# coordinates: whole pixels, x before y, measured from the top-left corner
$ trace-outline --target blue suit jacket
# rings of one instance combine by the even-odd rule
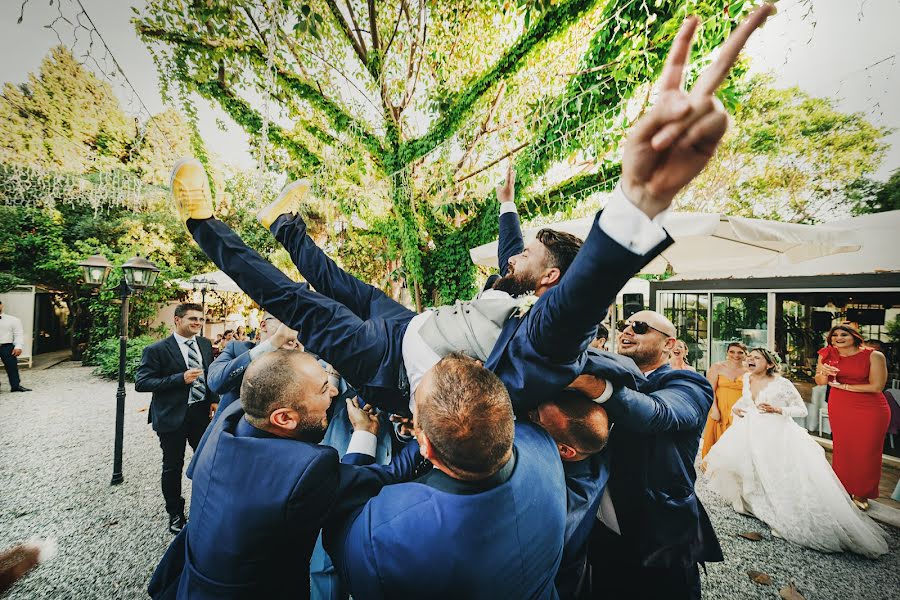
[[[221,412],[229,405],[239,398],[240,390],[244,373],[252,361],[248,352],[256,345],[252,342],[236,341],[231,341],[209,367],[207,381],[211,390],[220,396],[219,405],[217,411]]]
[[[509,390],[515,411],[520,418],[543,401],[562,398],[565,388],[577,375],[585,373],[609,380],[613,386],[636,389],[648,382],[631,358],[588,347],[617,292],[631,276],[672,242],[668,239],[645,256],[633,254],[608,237],[598,226],[599,213],[577,257],[558,285],[546,292],[523,318],[513,317],[507,321],[486,365],[495,371]],[[579,586],[585,570],[588,539],[609,477],[608,456],[606,452],[576,463],[566,462],[567,508],[564,555],[556,583],[561,597],[572,597]],[[509,258],[523,251],[524,245],[518,215],[512,212],[501,214],[499,224],[498,259],[501,275],[507,274]]]
[[[561,560],[566,511],[564,476],[555,443],[545,431],[532,424],[518,422],[515,427],[515,464],[508,465],[507,479],[485,489],[453,480],[436,470],[413,482],[385,487],[363,507],[325,526],[325,545],[354,599],[427,597],[432,598],[556,598],[553,580]]]
[[[190,521],[168,549],[152,578],[148,590],[153,598],[292,598],[308,596],[309,560],[321,525],[331,510],[341,510],[341,503],[352,497],[376,495],[383,485],[412,477],[417,445],[413,444],[395,457],[392,465],[358,467],[340,463],[336,450],[327,446],[276,437],[253,427],[244,418],[240,404],[233,403],[217,420],[194,470]],[[359,462],[359,455],[347,455],[345,462]],[[284,573],[291,573],[290,585],[285,584]]]
[[[672,242],[670,237],[645,255],[634,254],[607,236],[597,224],[601,213],[597,213],[588,236],[573,262],[558,284],[542,294],[524,317],[513,317],[506,322],[485,366],[495,372],[504,383],[517,410],[535,406],[554,397],[586,369],[590,370],[587,349],[599,323],[604,317],[616,294],[629,279]],[[511,242],[501,244],[501,255],[499,259],[504,266],[503,252],[515,247]],[[516,231],[502,228],[501,234],[514,235]]]
[[[697,563],[724,560],[710,520],[695,494],[696,473],[693,467],[706,417],[713,400],[713,391],[708,381],[696,372],[672,369],[666,364],[650,374],[641,392],[623,388],[618,388],[604,406],[615,425],[610,435],[611,473],[609,487],[624,546],[641,565],[658,567],[687,567]]]

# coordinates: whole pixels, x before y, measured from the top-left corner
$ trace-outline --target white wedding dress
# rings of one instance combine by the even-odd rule
[[[801,545],[825,552],[850,551],[873,558],[888,552],[885,534],[877,524],[855,507],[825,457],[824,450],[793,418],[806,416],[807,410],[798,392],[788,380],[778,376],[753,399],[750,391],[749,374],[744,374],[743,395],[732,409],[745,411],[743,417],[734,416],[733,424],[707,454],[705,475],[712,489],[731,503],[737,512],[750,513],[770,526],[774,534]],[[782,414],[760,412],[756,407],[763,402],[782,409]]]

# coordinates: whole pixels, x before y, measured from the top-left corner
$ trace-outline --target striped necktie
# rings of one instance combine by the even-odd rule
[[[205,376],[202,372],[201,374],[193,383],[190,391],[190,395],[188,403],[191,404],[205,400],[206,391]],[[194,339],[189,339],[184,342],[188,349],[188,369],[199,369],[202,371],[203,367],[197,347]]]

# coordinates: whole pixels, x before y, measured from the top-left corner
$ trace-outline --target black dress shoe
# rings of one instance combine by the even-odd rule
[[[11,389],[12,392],[29,392],[33,390],[20,385],[16,387]]]
[[[180,533],[186,523],[186,519],[183,513],[179,514],[175,514],[169,515],[169,526],[168,528],[171,533],[176,534]]]

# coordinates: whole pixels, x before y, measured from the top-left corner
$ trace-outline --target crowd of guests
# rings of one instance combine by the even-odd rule
[[[623,150],[621,183],[584,240],[546,228],[526,245],[514,201],[514,170],[499,189],[499,272],[476,298],[417,314],[339,268],[309,237],[299,209],[310,189],[304,180],[292,183],[256,217],[284,247],[306,282],[297,284],[256,253],[215,216],[206,172],[196,159],[178,161],[172,175],[173,199],[186,228],[208,257],[266,311],[255,342],[231,339],[214,361],[212,345],[198,335],[199,306],[183,305],[176,310],[174,335],[145,350],[136,387],[154,393],[149,416],[163,448],[163,494],[174,538],[152,577],[148,590],[154,598],[292,597],[577,598],[700,598],[700,565],[724,560],[714,529],[694,490],[694,463],[715,393],[703,375],[669,365],[677,338],[674,325],[658,312],[639,311],[617,325],[616,354],[603,351],[609,334],[597,328],[624,283],[673,242],[660,224],[675,195],[702,170],[726,130],[727,117],[713,96],[749,36],[772,9],[764,5],[735,30],[689,94],[682,90],[683,75],[697,21],[690,17],[676,37],[661,78],[659,101],[634,125]],[[193,481],[189,519],[181,493],[181,475],[186,443],[195,449],[186,475]]]

